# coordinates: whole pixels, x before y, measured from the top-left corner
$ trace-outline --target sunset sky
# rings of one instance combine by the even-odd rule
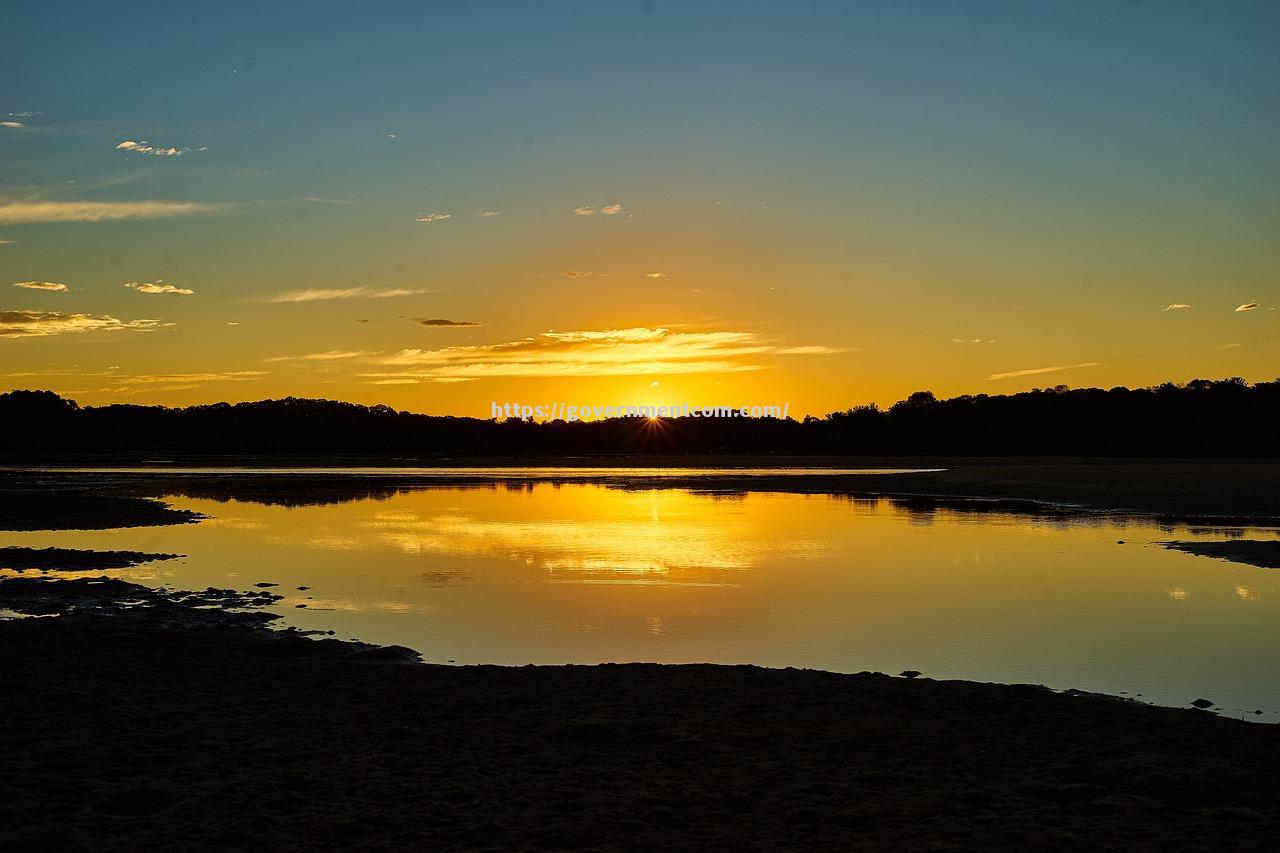
[[[305,395],[488,418],[490,401],[601,403],[790,403],[792,416],[893,401],[922,388],[943,395],[1014,392],[1034,387],[1140,385],[1200,378],[1280,376],[1280,3],[1199,3],[636,2],[9,4],[0,80],[0,388],[47,388],[86,403],[194,403]]]

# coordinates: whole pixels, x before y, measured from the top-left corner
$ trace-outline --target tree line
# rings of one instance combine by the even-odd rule
[[[50,391],[15,390],[0,395],[0,436],[5,456],[83,453],[184,453],[277,455],[386,454],[413,456],[502,456],[622,453],[908,455],[1056,455],[1222,457],[1276,456],[1280,440],[1280,380],[1250,384],[1235,377],[1142,388],[1072,389],[1063,386],[1007,395],[964,395],[942,400],[924,390],[886,408],[866,405],[803,420],[768,418],[617,418],[587,422],[538,422],[427,415],[328,400],[297,398],[178,407],[131,405],[81,406]]]

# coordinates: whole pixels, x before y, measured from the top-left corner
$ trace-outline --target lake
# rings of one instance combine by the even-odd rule
[[[1274,720],[1280,708],[1280,572],[1165,550],[1157,543],[1174,538],[1220,540],[1245,531],[1161,526],[1147,520],[1092,516],[1048,517],[786,491],[706,491],[664,487],[660,479],[592,482],[600,473],[581,469],[553,476],[505,469],[483,473],[491,482],[400,485],[385,475],[385,486],[285,497],[227,490],[213,498],[170,494],[170,504],[210,516],[199,524],[115,530],[5,533],[1,545],[182,553],[186,557],[107,573],[147,584],[193,589],[275,583],[284,624],[375,642],[408,645],[435,663],[549,664],[630,661],[742,663],[846,672],[920,670],[931,678],[1030,683],[1133,696],[1171,706],[1206,696],[1232,715]],[[1248,537],[1277,539],[1276,528],[1253,528]]]

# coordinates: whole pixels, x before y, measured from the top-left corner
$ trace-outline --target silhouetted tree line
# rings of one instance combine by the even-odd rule
[[[589,422],[533,422],[425,415],[334,401],[290,398],[246,403],[180,407],[125,405],[83,407],[50,391],[15,391],[0,395],[0,432],[4,454],[142,452],[276,454],[386,454],[426,456],[635,453],[639,452],[924,455],[1275,456],[1280,445],[1280,380],[1251,385],[1238,378],[1161,385],[1153,388],[1069,389],[1064,386],[1009,395],[967,395],[941,400],[922,390],[884,410],[872,404],[806,419],[668,418],[656,423],[638,417]]]

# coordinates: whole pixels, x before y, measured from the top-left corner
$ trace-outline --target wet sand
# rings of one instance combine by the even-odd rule
[[[0,848],[15,850],[770,850],[927,849],[1268,850],[1280,829],[1280,727],[1096,696],[1059,694],[1040,688],[729,666],[451,667],[387,663],[407,656],[367,654],[368,647],[262,631],[263,613],[220,619],[215,590],[186,599],[133,591],[117,580],[94,591],[87,583],[23,578],[9,601],[67,615],[0,622],[5,665],[0,679]],[[112,609],[103,603],[137,593],[153,607]],[[59,584],[76,591],[32,605],[32,596]],[[224,599],[241,607],[270,595],[258,591]]]

